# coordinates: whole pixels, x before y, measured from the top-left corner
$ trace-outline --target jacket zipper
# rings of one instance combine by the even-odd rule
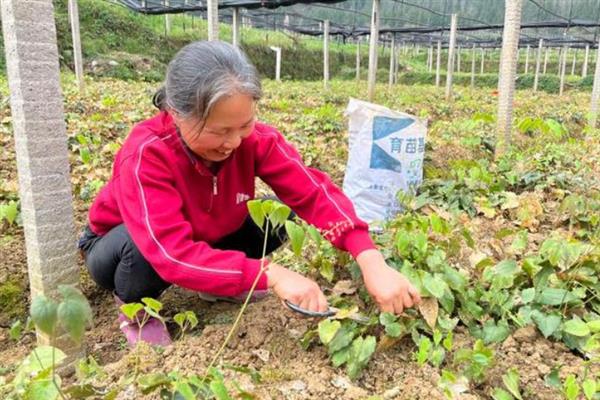
[[[213,195],[218,195],[217,178],[217,176],[213,176]]]

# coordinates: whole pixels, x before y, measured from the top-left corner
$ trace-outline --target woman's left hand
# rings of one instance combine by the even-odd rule
[[[368,291],[382,312],[389,312],[398,315],[402,313],[405,308],[409,308],[420,303],[421,299],[419,292],[408,280],[404,275],[387,265],[383,256],[380,252],[374,249],[370,249],[362,252],[355,258],[361,269],[365,285]]]

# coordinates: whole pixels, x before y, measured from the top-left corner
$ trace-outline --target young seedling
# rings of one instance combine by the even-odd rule
[[[80,343],[84,333],[86,325],[91,321],[92,314],[90,306],[85,297],[75,287],[62,285],[58,287],[63,300],[58,303],[44,296],[38,296],[33,299],[30,310],[31,319],[39,331],[49,336],[52,343],[59,333],[65,332],[75,343]],[[66,400],[66,396],[62,389],[60,377],[55,374],[56,366],[67,357],[61,350],[51,346],[41,346],[34,349],[28,357],[21,363],[11,384],[13,391],[8,397],[21,398],[26,392],[34,399],[55,399],[59,397]]]
[[[196,314],[192,311],[184,311],[186,312],[179,313],[174,316],[173,319],[176,322],[180,329],[180,339],[182,339],[187,331],[195,328],[198,324],[198,320]]]

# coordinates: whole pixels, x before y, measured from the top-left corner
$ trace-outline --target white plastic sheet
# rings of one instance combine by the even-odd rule
[[[343,186],[344,192],[354,203],[358,216],[369,223],[385,221],[402,211],[396,197],[399,190],[414,193],[423,179],[423,162],[427,129],[426,122],[406,113],[391,110],[382,106],[351,98],[344,114],[349,118],[349,156]]]

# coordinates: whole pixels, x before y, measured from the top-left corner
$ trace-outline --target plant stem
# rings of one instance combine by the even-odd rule
[[[261,260],[260,269],[237,316],[224,341],[215,355],[206,370],[207,372],[203,378],[202,383],[204,382],[208,373],[220,356],[231,339],[239,324],[242,316],[245,311],[260,278],[265,271],[265,265],[264,267],[267,242],[269,234],[269,220],[267,217],[265,228],[265,235],[263,244],[263,248]]]

